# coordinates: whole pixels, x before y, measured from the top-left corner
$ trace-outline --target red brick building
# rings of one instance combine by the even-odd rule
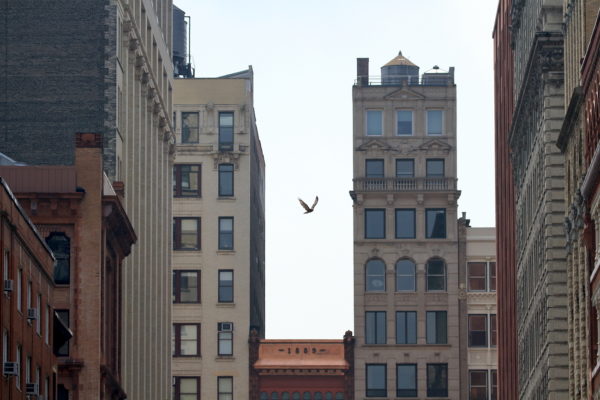
[[[57,400],[118,399],[126,398],[120,379],[121,335],[121,263],[130,252],[136,237],[116,190],[103,172],[102,149],[102,139],[100,134],[76,134],[75,166],[30,166],[0,167],[0,173],[11,185],[23,208],[27,212],[56,257],[56,265],[52,274],[56,285],[54,297],[55,308],[62,321],[73,331],[74,337],[65,344],[55,349],[58,357]]]
[[[2,293],[0,293],[0,320],[2,340],[2,365],[3,379],[0,379],[0,399],[24,400],[36,393],[48,399],[55,399],[53,392],[57,373],[56,359],[53,353],[54,301],[54,283],[52,278],[54,259],[50,250],[15,198],[5,180],[0,177],[0,256],[2,279]]]
[[[354,387],[353,374],[353,353],[354,339],[348,330],[343,340],[285,340],[259,339],[255,334],[250,337],[250,359],[251,363],[250,384],[250,398],[264,400],[353,400]]]

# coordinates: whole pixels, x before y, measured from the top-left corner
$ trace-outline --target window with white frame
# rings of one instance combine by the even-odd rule
[[[467,262],[467,287],[468,291],[477,292],[484,292],[488,291],[492,292],[496,290],[496,262],[479,261]]]
[[[218,322],[218,356],[233,356],[233,322]]]

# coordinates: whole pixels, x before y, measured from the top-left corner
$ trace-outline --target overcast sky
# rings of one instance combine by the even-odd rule
[[[295,1],[269,0],[240,1],[232,0],[178,0],[174,3],[192,17],[191,49],[197,77],[214,77],[245,69],[252,64],[255,75],[255,111],[266,163],[266,334],[268,338],[341,338],[346,330],[353,329],[353,294],[352,203],[347,191],[352,190],[352,124],[351,91],[356,72],[356,57],[369,57],[371,75],[379,75],[379,68],[401,51],[424,72],[436,64],[447,70],[451,65],[456,68],[458,119],[458,143],[459,211],[466,211],[472,226],[494,226],[493,57],[492,32],[497,4],[497,0],[299,0]],[[304,216],[296,198],[301,197],[311,204],[316,194],[321,199],[314,213]]]

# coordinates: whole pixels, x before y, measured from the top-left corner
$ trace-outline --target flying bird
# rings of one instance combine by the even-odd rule
[[[318,196],[317,195],[313,204],[312,207],[309,207],[302,199],[298,198],[299,201],[302,207],[306,210],[304,214],[310,213],[314,211],[314,209],[317,204],[319,200]]]

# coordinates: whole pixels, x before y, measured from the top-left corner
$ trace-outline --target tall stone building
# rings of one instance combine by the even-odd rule
[[[138,237],[138,242],[125,264],[123,280],[121,378],[129,399],[166,399],[171,391],[170,354],[170,283],[171,197],[166,189],[171,183],[171,93],[173,72],[170,53],[172,0],[63,0],[48,2],[27,0],[1,2],[0,49],[2,55],[0,72],[0,149],[13,159],[31,164],[73,165],[75,149],[71,134],[75,132],[102,133],[104,168],[110,180],[123,182],[125,191],[124,204]]]
[[[456,90],[453,67],[447,73],[436,67],[420,75],[418,67],[400,54],[381,68],[381,78],[369,78],[368,59],[357,59],[357,80],[353,88],[353,175],[354,187],[351,195],[354,201],[354,313],[356,341],[355,352],[355,395],[358,400],[367,397],[442,397],[461,400],[466,394],[466,346],[460,346],[466,339],[466,296],[459,286],[464,280],[464,269],[459,267],[459,233],[466,224],[465,218],[457,219],[457,201],[460,194],[456,184]]]
[[[248,341],[251,330],[264,339],[265,314],[265,164],[255,118],[253,96],[253,71],[250,69],[218,78],[175,79],[174,100],[177,141],[173,188],[173,224],[174,228],[172,261],[173,285],[173,364],[174,400],[194,398],[225,400],[232,399],[252,399],[249,373],[250,359]]]

